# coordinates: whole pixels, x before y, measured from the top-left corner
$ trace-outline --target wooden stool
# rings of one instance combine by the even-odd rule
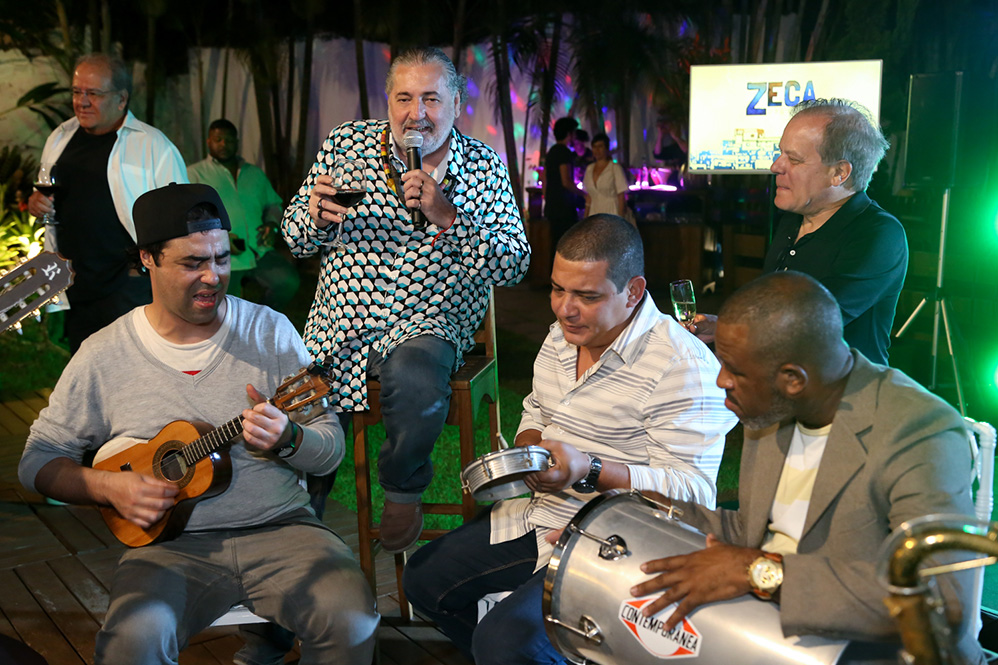
[[[498,378],[495,342],[494,298],[490,290],[489,304],[482,325],[474,338],[482,352],[476,350],[464,356],[465,364],[452,375],[450,383],[452,394],[446,424],[459,426],[460,464],[462,469],[476,458],[474,446],[474,420],[482,401],[487,399],[489,406],[490,450],[498,450],[500,445],[500,430],[498,392]],[[380,538],[380,528],[373,520],[370,467],[370,460],[367,453],[367,427],[381,421],[380,382],[367,380],[369,411],[354,413],[353,420],[354,459],[355,464],[360,565],[373,591],[377,595],[374,542]],[[469,493],[462,492],[461,503],[422,503],[423,514],[461,515],[465,523],[476,515],[477,505]],[[402,618],[408,622],[411,616],[402,585],[402,573],[406,560],[405,553],[395,554],[396,581]],[[424,529],[419,538],[423,540],[436,538],[448,531],[444,529]]]

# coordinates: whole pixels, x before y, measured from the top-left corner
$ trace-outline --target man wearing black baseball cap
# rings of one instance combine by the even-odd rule
[[[225,292],[228,284],[230,251],[227,232],[231,227],[228,216],[216,191],[208,185],[172,183],[166,187],[146,193],[136,201],[133,212],[136,228],[138,262],[143,270],[148,271],[152,280],[153,302],[146,309],[147,316],[162,337],[176,343],[188,343],[192,339],[217,331],[225,319]],[[176,255],[176,262],[163,262],[164,252],[171,256]],[[189,260],[186,250],[196,251],[197,262]]]
[[[104,447],[138,448],[175,420],[199,421],[222,427],[200,440],[221,436],[230,441],[221,449],[229,459],[231,480],[221,493],[197,502],[179,536],[125,552],[114,574],[107,617],[96,639],[96,663],[174,663],[187,641],[235,604],[244,604],[257,614],[295,632],[301,641],[301,663],[370,663],[378,620],[374,599],[348,547],[315,518],[298,473],[330,473],[344,457],[344,435],[336,419],[324,412],[303,427],[265,399],[263,392],[273,395],[283,379],[311,361],[298,333],[286,317],[266,307],[225,295],[229,274],[228,216],[216,192],[209,185],[172,185],[145,193],[134,205],[138,262],[150,274],[153,298],[87,339],[71,360],[29,436],[19,469],[22,484],[54,499],[112,507],[131,529],[153,530],[174,507],[181,485],[138,470],[103,470]],[[87,450],[98,450],[93,469],[80,463]]]

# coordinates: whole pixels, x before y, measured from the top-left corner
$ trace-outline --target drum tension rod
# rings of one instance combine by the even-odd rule
[[[668,519],[676,519],[683,515],[683,510],[669,503],[664,503],[656,500],[644,495],[637,491],[632,490],[632,494],[636,495],[647,502],[664,510]]]
[[[548,615],[544,620],[561,627],[597,645],[602,645],[603,639],[599,626],[592,618],[586,615],[580,616],[578,628]]]
[[[592,540],[600,544],[599,556],[606,560],[617,560],[631,555],[631,553],[627,548],[625,540],[617,535],[612,535],[606,539],[600,537],[589,533],[575,524],[571,522],[567,528],[572,531]]]

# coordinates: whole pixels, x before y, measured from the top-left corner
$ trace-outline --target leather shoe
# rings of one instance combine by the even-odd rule
[[[403,552],[413,546],[419,538],[423,527],[423,517],[420,501],[409,503],[397,503],[386,499],[380,526],[381,543],[384,551],[393,554]]]

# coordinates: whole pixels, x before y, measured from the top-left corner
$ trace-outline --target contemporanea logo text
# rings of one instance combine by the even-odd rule
[[[653,601],[654,597],[630,599],[622,600],[618,617],[648,653],[662,659],[696,657],[700,651],[701,636],[692,623],[687,618],[670,631],[664,631],[664,619],[671,615],[676,605],[670,606],[652,617],[644,617],[641,613],[641,608],[646,604]]]

